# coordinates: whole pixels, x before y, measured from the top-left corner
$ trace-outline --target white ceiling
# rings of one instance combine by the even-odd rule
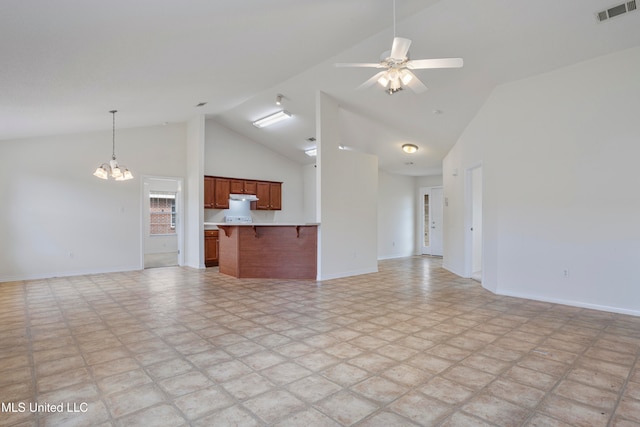
[[[111,129],[109,110],[118,109],[118,128],[186,121],[197,114],[206,114],[232,129],[299,162],[313,162],[302,153],[313,144],[305,140],[315,134],[315,91],[322,90],[340,101],[342,143],[350,148],[378,154],[381,167],[390,172],[412,175],[438,174],[442,159],[496,86],[640,44],[640,10],[599,24],[594,14],[613,5],[611,0],[397,0],[397,35],[412,39],[411,58],[464,57],[463,69],[427,70],[415,72],[430,89],[419,95],[407,90],[390,96],[377,87],[356,91],[356,87],[377,71],[372,69],[334,68],[334,62],[376,62],[382,52],[390,49],[393,36],[393,0],[110,0],[1,0],[0,11],[0,139],[5,140],[37,136]],[[274,103],[277,92],[285,96],[284,107],[293,114],[293,120],[265,129],[255,129],[250,122],[278,109]],[[403,154],[399,146],[408,141],[421,147],[415,155]]]

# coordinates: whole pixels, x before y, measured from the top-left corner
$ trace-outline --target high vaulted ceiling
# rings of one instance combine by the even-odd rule
[[[362,91],[355,88],[375,73],[374,69],[333,67],[336,62],[378,62],[381,53],[390,49],[393,36],[393,0],[110,0],[3,0],[0,5],[0,136],[1,140],[111,129],[110,109],[118,109],[118,128],[186,121],[200,113],[301,163],[314,161],[302,153],[314,144],[305,140],[315,135],[315,96],[320,89],[340,101],[342,142],[347,148],[378,154],[380,166],[390,172],[412,175],[439,174],[442,159],[496,86],[640,44],[640,11],[635,11],[599,24],[594,14],[613,5],[611,0],[396,0],[396,34],[413,40],[409,55],[414,58],[464,57],[465,65],[460,69],[420,70],[415,73],[430,89],[421,95],[405,90],[390,96],[377,86]],[[284,94],[283,107],[293,114],[293,120],[264,129],[256,129],[250,122],[278,109],[274,102],[277,93]],[[415,155],[403,154],[399,147],[408,141],[421,147]]]

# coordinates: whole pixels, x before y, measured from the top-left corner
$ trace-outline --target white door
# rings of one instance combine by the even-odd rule
[[[144,268],[182,265],[181,247],[182,243],[180,220],[181,216],[181,179],[158,177],[143,177],[143,198],[142,202],[143,226],[143,262]]]
[[[443,256],[443,187],[435,187],[431,189],[430,196],[429,213],[430,221],[430,251],[431,255]]]
[[[471,254],[470,259],[471,263],[470,268],[470,277],[482,283],[482,202],[483,196],[482,191],[483,187],[482,180],[482,167],[478,166],[469,171],[469,178],[470,182],[468,183],[470,190],[470,206],[471,212],[470,217],[470,240]]]
[[[424,254],[442,256],[443,252],[443,195],[443,191],[442,187],[421,188],[421,204],[422,218],[420,230],[421,230],[421,253]]]

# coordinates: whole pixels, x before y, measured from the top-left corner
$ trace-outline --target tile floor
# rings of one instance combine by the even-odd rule
[[[0,426],[10,426],[372,426],[640,426],[640,318],[493,295],[473,281],[459,278],[442,269],[439,258],[414,257],[380,262],[380,273],[318,283],[305,281],[240,280],[221,275],[214,268],[203,271],[177,267],[130,272],[0,284]]]

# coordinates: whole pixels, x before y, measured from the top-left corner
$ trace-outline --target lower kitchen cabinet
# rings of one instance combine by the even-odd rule
[[[219,230],[204,230],[204,250],[205,254],[204,258],[206,267],[217,266],[219,259]]]

